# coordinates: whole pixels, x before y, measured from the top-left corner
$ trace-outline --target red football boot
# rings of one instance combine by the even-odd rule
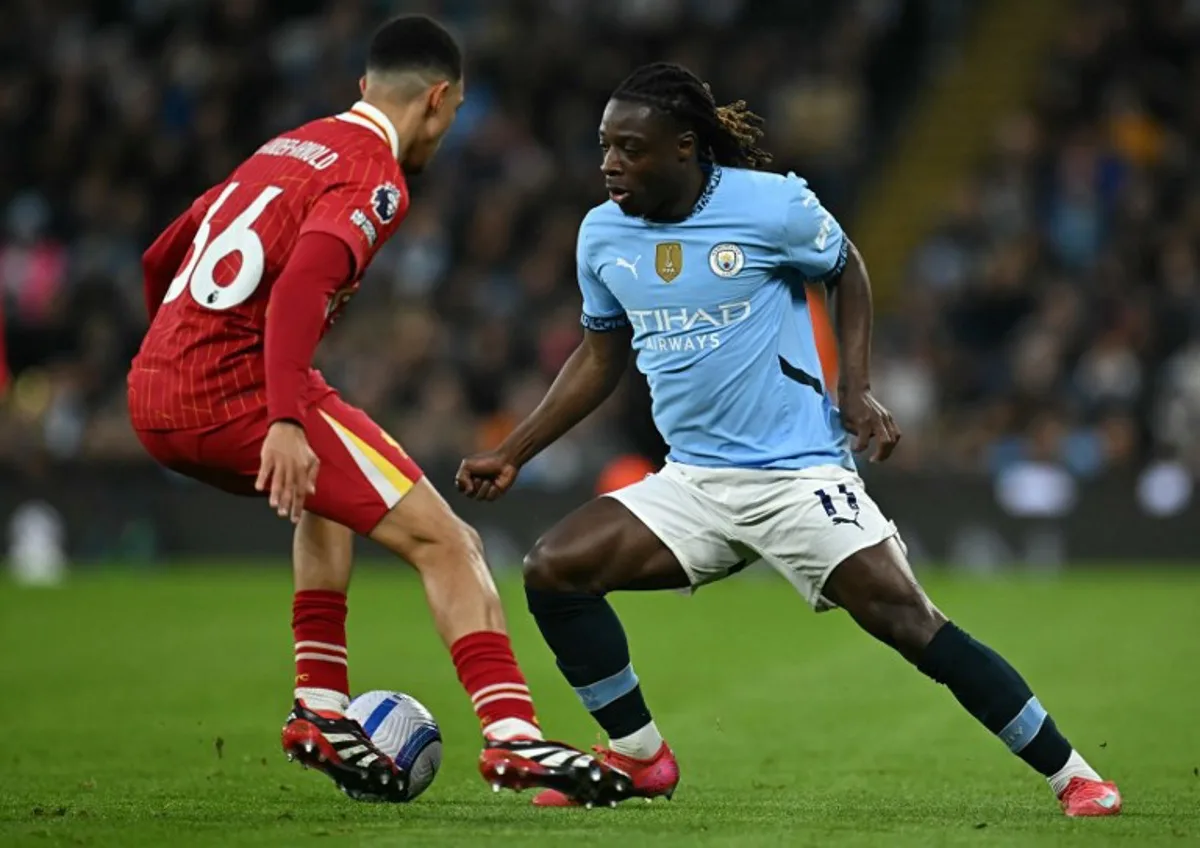
[[[1116,785],[1108,781],[1098,781],[1074,776],[1059,797],[1064,813],[1070,817],[1089,817],[1110,816],[1120,814],[1122,807],[1122,798]]]
[[[593,748],[599,755],[600,761],[628,775],[632,780],[632,790],[627,793],[627,797],[640,797],[649,800],[658,797],[671,798],[680,779],[679,767],[673,751],[664,742],[656,754],[648,759],[636,759],[602,747]],[[579,806],[577,802],[560,792],[549,789],[534,796],[533,805],[544,807],[556,807]]]

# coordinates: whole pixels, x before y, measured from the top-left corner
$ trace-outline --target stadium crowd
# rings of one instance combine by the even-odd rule
[[[126,421],[124,371],[145,327],[138,256],[159,229],[271,134],[314,116],[336,112],[353,100],[365,33],[384,13],[421,7],[450,21],[463,33],[469,59],[467,103],[438,163],[413,184],[414,205],[397,238],[382,252],[346,316],[321,346],[320,363],[330,381],[378,416],[424,464],[451,459],[498,439],[540,396],[580,336],[572,249],[580,216],[602,196],[594,129],[607,92],[637,63],[666,56],[703,71],[719,100],[745,98],[765,116],[778,167],[803,172],[844,221],[909,93],[967,17],[970,2],[871,0],[840,4],[699,0],[375,3],[279,0],[53,2],[18,0],[0,13],[0,130],[8,145],[0,164],[0,295],[10,382],[0,409],[0,455],[44,449],[55,457],[142,457]],[[996,469],[1021,456],[1056,457],[1081,475],[1183,449],[1200,411],[1200,284],[1197,277],[1200,205],[1194,162],[1200,115],[1189,93],[1200,76],[1195,59],[1196,4],[1089,4],[1066,33],[1028,111],[1002,123],[990,161],[960,192],[947,218],[915,255],[901,308],[881,317],[875,381],[907,433],[900,466]],[[615,451],[658,451],[637,380],[530,472],[543,483],[570,482]],[[796,32],[817,49],[795,50]]]
[[[1193,93],[1200,76],[1200,6],[1180,2],[1079,4],[1043,70],[1027,111],[1000,122],[988,161],[957,194],[948,216],[914,256],[904,309],[887,323],[896,333],[878,381],[912,436],[901,460],[928,464],[941,458],[958,466],[999,471],[1021,459],[1057,462],[1084,478],[1109,469],[1131,469],[1155,459],[1176,459],[1200,469],[1200,443],[1193,436],[1200,411],[1200,166],[1194,155],[1200,138],[1200,111]]]

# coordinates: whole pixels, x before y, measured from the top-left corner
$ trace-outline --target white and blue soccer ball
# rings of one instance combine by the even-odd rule
[[[409,782],[404,800],[411,801],[424,792],[434,780],[442,761],[442,740],[439,727],[432,715],[418,700],[404,693],[378,690],[359,694],[348,707],[346,715],[359,723],[375,745],[409,775]]]

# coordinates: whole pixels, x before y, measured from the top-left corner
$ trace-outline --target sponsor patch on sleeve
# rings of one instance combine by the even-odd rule
[[[366,238],[369,246],[373,247],[377,239],[377,229],[366,213],[359,209],[354,209],[350,216],[351,222],[361,230]]]

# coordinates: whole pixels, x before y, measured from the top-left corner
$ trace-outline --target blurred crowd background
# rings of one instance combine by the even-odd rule
[[[982,0],[760,0],[511,0],[371,3],[350,0],[8,0],[0,8],[0,288],[8,379],[0,410],[0,457],[146,460],[128,427],[123,390],[126,368],[145,328],[138,257],[162,227],[270,135],[353,102],[367,34],[389,12],[428,10],[462,33],[468,59],[466,104],[437,164],[413,183],[412,214],[369,271],[360,294],[321,348],[320,364],[332,384],[377,416],[423,464],[448,461],[496,441],[537,402],[580,337],[573,251],[578,221],[603,195],[595,130],[607,93],[638,63],[663,58],[684,62],[710,81],[718,100],[745,99],[764,116],[777,168],[804,174],[849,230],[924,86],[952,69]],[[1200,278],[1200,173],[1195,154],[1200,136],[1200,3],[1188,0],[1078,3],[1037,73],[1025,110],[996,116],[992,151],[946,201],[946,213],[905,264],[900,287],[879,314],[874,383],[907,433],[895,461],[901,469],[996,472],[1027,459],[1053,463],[1083,478],[1169,458],[1200,470]],[[530,483],[575,483],[617,452],[661,457],[641,382],[634,377],[605,409],[530,470]]]

